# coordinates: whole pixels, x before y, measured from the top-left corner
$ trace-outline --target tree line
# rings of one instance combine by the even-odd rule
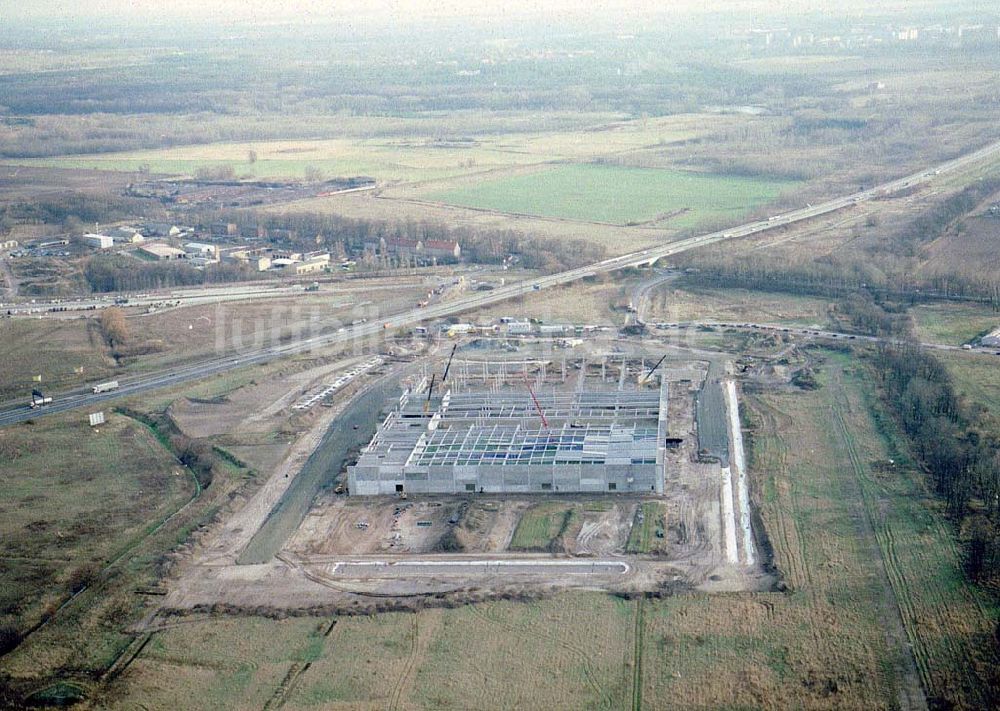
[[[960,535],[965,537],[967,570],[973,581],[1000,581],[1000,441],[976,413],[962,403],[944,365],[936,358],[916,344],[882,344],[873,357],[873,366],[882,396],[910,441],[912,450],[927,473],[934,492],[942,498],[955,522]]]
[[[108,255],[95,255],[88,260],[84,268],[84,275],[92,291],[102,293],[121,291],[140,291],[246,280],[261,277],[260,273],[246,265],[235,263],[223,263],[204,269],[195,269],[178,261],[158,262],[144,262],[128,255],[112,254]]]
[[[687,279],[707,286],[743,288],[800,295],[812,295],[838,298],[864,291],[879,298],[892,298],[911,303],[933,300],[965,300],[987,303],[1000,311],[1000,275],[992,274],[969,275],[955,274],[939,274],[920,279],[912,274],[887,272],[877,261],[862,257],[829,255],[817,259],[794,262],[780,262],[771,257],[752,254],[730,254],[717,252],[706,255],[679,255],[674,263],[690,270]]]
[[[543,237],[514,230],[492,230],[450,226],[442,222],[409,220],[391,221],[350,218],[328,213],[305,212],[277,215],[263,215],[248,211],[202,210],[190,215],[203,228],[219,222],[236,224],[242,233],[261,226],[275,236],[270,241],[276,245],[303,251],[325,249],[333,255],[359,257],[383,240],[456,241],[460,246],[464,260],[484,264],[501,264],[515,256],[521,266],[549,273],[598,261],[606,256],[605,246],[581,239],[560,239]]]

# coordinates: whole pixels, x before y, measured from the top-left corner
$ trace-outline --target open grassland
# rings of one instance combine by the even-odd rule
[[[739,289],[723,289],[701,288],[686,284],[681,285],[670,282],[650,291],[648,298],[649,308],[646,317],[648,321],[684,322],[689,321],[711,321],[767,323],[810,326],[814,324],[823,325],[828,321],[829,302],[821,298]]]
[[[919,305],[911,308],[909,312],[912,317],[917,338],[924,342],[959,345],[969,342],[1000,325],[1000,315],[985,305],[954,303],[935,303]]]
[[[105,425],[92,430],[86,422],[86,414],[78,412],[0,429],[0,547],[3,559],[0,569],[0,615],[14,619],[20,629],[26,630],[46,616],[71,593],[89,583],[97,571],[145,534],[148,527],[154,525],[192,496],[195,486],[187,470],[141,425],[113,414]]]
[[[969,404],[981,410],[987,421],[992,422],[995,427],[1000,427],[1000,357],[993,355],[974,355],[966,353],[949,353],[943,352],[936,355],[946,367],[958,393]]]
[[[0,371],[0,400],[19,398],[27,404],[32,387],[40,387],[44,392],[51,388],[60,388],[92,379],[99,380],[114,371],[114,361],[105,355],[103,343],[92,319],[54,320],[2,319],[0,323],[0,362],[4,363]],[[74,372],[83,366],[83,373]]]
[[[280,706],[287,709],[338,708],[421,708],[432,709],[509,708],[542,709],[569,708],[620,709],[631,703],[633,637],[636,604],[605,595],[575,593],[531,603],[499,602],[448,610],[432,609],[415,614],[398,613],[327,620],[199,619],[158,632],[130,668],[120,688],[111,690],[109,708],[127,708],[140,696],[147,708],[198,708],[235,709]]]
[[[629,299],[629,290],[624,286],[602,280],[594,282],[580,282],[563,287],[533,292],[479,311],[471,312],[466,318],[472,321],[515,314],[520,318],[537,319],[544,323],[556,324],[561,323],[567,324],[584,323],[607,325],[624,323],[624,309]]]
[[[423,197],[453,205],[511,213],[616,224],[662,222],[672,227],[689,227],[705,221],[736,220],[758,206],[773,201],[782,191],[795,186],[792,182],[718,175],[591,164],[572,164],[530,173],[482,180],[475,185],[451,190],[429,192]]]
[[[21,708],[29,694],[69,685],[90,697],[105,674],[145,641],[133,628],[143,615],[146,603],[160,592],[161,579],[171,564],[172,552],[240,496],[254,475],[245,468],[208,452],[199,455],[199,465],[210,465],[210,474],[200,467],[198,474],[181,464],[167,447],[169,431],[154,430],[136,419],[112,412],[108,423],[93,432],[77,412],[0,430],[0,473],[5,497],[1,505],[5,515],[2,578],[3,624],[11,624],[22,637],[19,645],[0,659],[0,706]]]
[[[788,657],[820,663],[808,673],[815,678],[818,669],[838,670],[835,677],[815,680],[837,689],[859,688],[858,682],[874,673],[880,675],[864,681],[875,700],[886,683],[911,689],[916,675],[928,696],[964,708],[979,708],[997,688],[991,645],[982,642],[992,631],[993,615],[988,598],[964,580],[960,555],[946,521],[922,487],[922,475],[913,468],[891,424],[870,397],[871,383],[846,357],[836,357],[822,374],[822,389],[808,394],[762,397],[754,402],[756,470],[780,472],[763,483],[764,518],[775,552],[775,563],[796,591],[780,609],[782,617],[801,613],[800,604],[809,607],[810,627],[816,632],[816,653]],[[823,656],[845,654],[871,670],[859,676],[849,671],[852,662],[821,662]],[[880,639],[870,638],[864,649],[855,648],[871,622],[876,623]],[[906,649],[913,649],[913,664],[906,664]],[[877,705],[892,705],[890,696]]]
[[[323,636],[324,621],[315,619],[296,619],[279,622],[252,618],[185,622],[153,635],[140,656],[129,668],[130,683],[147,708],[233,709],[264,708],[291,668],[301,666],[316,656],[317,646],[321,651],[327,641]],[[134,708],[134,699],[116,698],[113,692],[107,703],[110,708]]]
[[[644,676],[643,698],[655,708],[897,708],[901,698],[916,698],[921,684],[931,698],[961,708],[979,708],[996,688],[989,643],[982,642],[993,626],[987,598],[965,582],[952,536],[919,484],[920,478],[880,432],[864,394],[867,384],[861,377],[841,371],[850,361],[839,359],[823,372],[823,388],[809,393],[759,395],[752,399],[755,492],[774,551],[775,563],[792,589],[790,593],[725,596],[684,595],[646,606],[643,668],[659,670]],[[891,455],[902,463],[890,472],[881,466]],[[906,663],[911,646],[917,663]]]
[[[549,121],[552,131],[525,131],[512,119],[505,122],[486,119],[477,127],[466,122],[442,121],[434,135],[427,135],[427,119],[374,120],[368,127],[369,137],[347,124],[341,132],[347,137],[310,140],[279,140],[196,144],[162,149],[24,159],[7,159],[7,164],[133,172],[141,169],[169,175],[194,175],[199,169],[230,167],[240,176],[263,178],[303,178],[310,167],[328,176],[370,175],[382,182],[421,182],[567,159],[586,159],[699,137],[716,125],[734,121],[732,117],[681,115],[647,120],[601,122],[585,127],[564,125],[571,121]],[[452,123],[456,136],[449,135]],[[516,128],[517,132],[496,132]]]

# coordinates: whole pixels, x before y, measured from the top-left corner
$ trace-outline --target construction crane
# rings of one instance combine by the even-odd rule
[[[424,412],[428,413],[431,399],[434,389],[436,377],[436,373],[434,373],[430,382],[428,389],[428,394],[424,404]]]
[[[424,413],[428,412],[432,395],[434,390],[436,376],[436,372],[432,377],[428,390],[428,394],[424,406]],[[444,383],[447,378],[453,358],[457,349],[457,344],[454,344],[443,374],[441,383]]]
[[[652,366],[648,372],[640,379],[639,383],[644,383],[655,370],[660,366],[667,356],[666,353],[656,364]]]
[[[445,369],[442,379],[442,384],[446,381],[450,368],[453,359],[456,351],[458,344],[454,344]]]
[[[549,425],[538,400],[532,388],[526,372],[523,372],[524,381],[534,405],[539,415],[544,429],[548,429]]]

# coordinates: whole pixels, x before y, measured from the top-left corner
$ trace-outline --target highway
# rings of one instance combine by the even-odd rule
[[[740,226],[679,240],[633,253],[607,259],[597,263],[513,284],[389,316],[379,320],[346,327],[337,332],[310,337],[241,354],[219,357],[155,374],[119,378],[121,389],[107,393],[96,394],[80,389],[66,393],[55,393],[53,404],[33,410],[22,403],[11,403],[0,411],[0,427],[49,414],[85,407],[95,408],[103,401],[175,385],[245,366],[363,339],[375,338],[400,328],[409,328],[423,321],[438,319],[489,306],[536,291],[569,284],[594,275],[654,264],[657,260],[700,247],[764,232],[808,220],[907,189],[931,181],[938,176],[953,173],[1000,154],[1000,141],[958,158],[881,185]]]

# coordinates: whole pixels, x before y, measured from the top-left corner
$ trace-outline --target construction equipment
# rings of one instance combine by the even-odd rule
[[[526,372],[523,373],[525,384],[536,409],[540,417],[544,429],[548,429],[549,425],[538,400],[532,388]]]
[[[429,410],[431,398],[434,390],[435,383],[436,377],[436,373],[434,373],[428,387],[428,394],[424,404],[424,411],[426,414]]]
[[[458,344],[454,344],[445,369],[442,379],[442,384],[446,381]]]
[[[640,379],[639,383],[644,383],[649,377],[662,363],[666,359],[667,355],[665,354],[656,364],[652,366],[648,372]]]

